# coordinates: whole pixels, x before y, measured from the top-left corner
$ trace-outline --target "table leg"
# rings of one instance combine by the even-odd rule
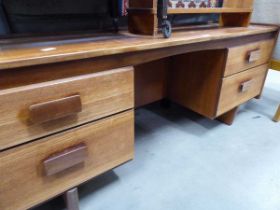
[[[276,122],[279,122],[280,120],[280,104],[273,120]]]
[[[228,125],[232,125],[236,115],[236,113],[238,109],[238,107],[237,107],[232,110],[224,114],[217,118],[217,120],[218,120]]]
[[[69,189],[66,193],[65,191],[64,198],[67,209],[68,210],[79,210],[79,204],[78,189],[76,188],[74,188],[70,190]]]

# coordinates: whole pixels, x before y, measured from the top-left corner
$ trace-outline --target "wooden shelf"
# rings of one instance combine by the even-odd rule
[[[223,7],[217,8],[169,8],[167,11],[167,15],[199,14],[215,14],[219,15],[219,26],[236,27],[248,27],[250,23],[251,19],[251,15],[253,11],[254,0],[223,0]],[[169,25],[162,25],[161,22],[165,18],[158,16],[158,0],[130,0],[130,8],[128,12],[129,25],[128,27],[130,32],[135,34],[150,35],[156,36],[159,31],[163,28]],[[161,7],[167,5],[160,5]]]
[[[253,10],[250,8],[181,8],[177,9],[168,9],[168,14],[213,14],[232,13],[251,13]],[[131,13],[140,13],[153,14],[157,14],[157,13],[156,9],[150,8],[130,8],[127,10]]]
[[[198,14],[196,13],[203,14],[213,14],[218,13],[216,14],[227,13],[251,13],[252,11],[252,9],[250,8],[196,8],[189,8],[183,9],[185,8],[182,8],[178,9],[168,9],[168,14]]]

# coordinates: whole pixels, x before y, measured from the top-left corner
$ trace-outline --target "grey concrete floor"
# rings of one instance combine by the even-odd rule
[[[136,125],[135,160],[103,175],[79,187],[80,197],[80,210],[280,210],[280,123],[275,123],[271,120],[280,101],[280,72],[270,71],[262,99],[258,100],[253,100],[240,108],[233,126],[227,126],[215,121],[209,120],[175,105],[170,109],[163,109],[157,104],[136,111]],[[33,209],[37,210],[63,210],[64,206],[62,198],[59,197]]]

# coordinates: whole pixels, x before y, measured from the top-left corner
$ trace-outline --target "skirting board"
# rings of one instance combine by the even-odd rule
[[[271,69],[280,71],[280,60],[272,60],[270,64],[270,67]]]

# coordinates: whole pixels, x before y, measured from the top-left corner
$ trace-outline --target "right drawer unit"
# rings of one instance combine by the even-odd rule
[[[272,53],[273,47],[274,49],[275,40],[273,39],[267,39],[269,40],[265,40],[244,45],[230,48],[228,50],[228,54],[226,63],[224,76],[226,77],[243,71],[253,67],[268,63]]]
[[[234,47],[230,47],[223,49],[203,51],[195,52],[173,57],[171,63],[172,68],[169,73],[168,94],[169,99],[191,110],[211,119],[217,118],[233,110],[240,105],[260,95],[263,88],[267,73],[268,65],[272,52],[275,41],[273,38],[249,43]]]
[[[216,116],[219,116],[227,112],[253,98],[261,94],[267,73],[268,65],[264,63],[264,65],[259,66],[237,74],[222,79],[222,83],[220,95],[219,99],[217,112]]]

